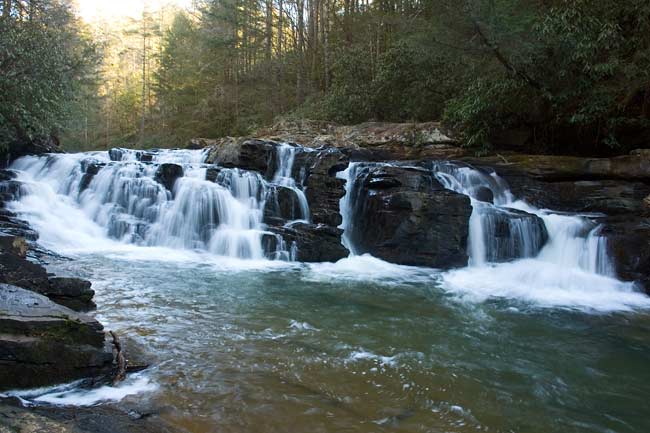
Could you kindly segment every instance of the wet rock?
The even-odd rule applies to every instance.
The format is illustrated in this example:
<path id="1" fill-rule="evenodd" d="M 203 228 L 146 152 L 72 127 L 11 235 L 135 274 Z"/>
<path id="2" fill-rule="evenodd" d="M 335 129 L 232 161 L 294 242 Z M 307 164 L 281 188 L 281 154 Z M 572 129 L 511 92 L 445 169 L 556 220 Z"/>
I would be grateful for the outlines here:
<path id="1" fill-rule="evenodd" d="M 93 179 L 106 164 L 93 161 L 82 161 L 81 167 L 84 174 L 80 182 L 79 187 L 80 192 L 84 191 L 90 184 Z"/>
<path id="2" fill-rule="evenodd" d="M 326 148 L 315 151 L 306 151 L 298 153 L 295 158 L 294 167 L 296 171 L 304 171 L 304 180 L 304 190 L 309 205 L 312 223 L 323 224 L 333 227 L 338 227 L 342 222 L 339 207 L 340 200 L 345 194 L 345 180 L 336 177 L 338 172 L 346 169 L 349 163 L 349 158 L 337 148 Z"/>
<path id="3" fill-rule="evenodd" d="M 0 284 L 0 368 L 0 389 L 36 387 L 56 384 L 109 372 L 113 356 L 104 350 L 104 335 L 102 326 L 94 319 L 54 303 L 44 296 L 15 286 Z"/>
<path id="4" fill-rule="evenodd" d="M 162 184 L 165 188 L 171 192 L 177 179 L 184 176 L 183 168 L 179 165 L 170 163 L 165 163 L 160 165 L 155 174 L 155 179 L 158 183 Z"/>
<path id="5" fill-rule="evenodd" d="M 31 262 L 19 254 L 15 254 L 11 249 L 2 249 L 0 252 L 0 283 L 15 285 L 33 291 L 40 293 L 45 293 L 49 288 L 48 274 L 44 267 L 36 263 Z"/>
<path id="6" fill-rule="evenodd" d="M 12 180 L 16 178 L 17 176 L 16 172 L 12 170 L 8 169 L 0 169 L 0 182 Z"/>
<path id="7" fill-rule="evenodd" d="M 125 149 L 117 148 L 113 148 L 108 151 L 110 160 L 113 161 L 121 161 L 127 151 Z"/>
<path id="8" fill-rule="evenodd" d="M 86 280 L 78 278 L 62 277 L 53 277 L 49 279 L 49 289 L 43 294 L 53 301 L 76 311 L 87 311 L 97 307 L 92 300 L 95 293 L 91 288 L 91 283 Z"/>
<path id="9" fill-rule="evenodd" d="M 348 256 L 349 252 L 341 243 L 342 230 L 337 228 L 322 224 L 294 223 L 287 227 L 283 226 L 269 228 L 270 232 L 280 235 L 286 244 L 289 250 L 294 243 L 297 249 L 295 260 L 303 262 L 334 262 L 339 260 Z M 265 251 L 270 252 L 275 251 L 277 247 L 277 238 L 268 236 L 265 240 Z"/>
<path id="10" fill-rule="evenodd" d="M 295 191 L 287 187 L 276 185 L 270 190 L 269 195 L 266 201 L 264 211 L 264 223 L 273 225 L 297 219 L 301 217 L 301 209 L 299 199 Z"/>
<path id="11" fill-rule="evenodd" d="M 217 167 L 211 167 L 207 169 L 206 170 L 206 180 L 212 182 L 216 183 L 220 173 L 221 173 L 221 169 Z"/>
<path id="12" fill-rule="evenodd" d="M 607 239 L 609 254 L 613 261 L 618 277 L 628 281 L 634 281 L 650 295 L 650 218 L 646 217 L 631 218 L 629 215 L 612 217 L 607 219 L 601 232 Z"/>
<path id="13" fill-rule="evenodd" d="M 132 410 L 118 408 L 111 406 L 79 407 L 41 406 L 28 408 L 22 407 L 20 403 L 11 399 L 0 399 L 0 432 L 6 432 L 79 433 L 169 433 L 177 431 L 166 425 L 159 417 L 157 413 L 147 412 L 136 418 L 131 415 Z"/>
<path id="14" fill-rule="evenodd" d="M 25 258 L 29 247 L 23 238 L 8 236 L 0 236 L 0 283 L 15 285 L 48 297 L 54 302 L 61 304 L 78 311 L 86 311 L 95 307 L 92 301 L 95 292 L 91 288 L 91 283 L 85 280 L 74 278 L 51 277 L 44 267 Z"/>
<path id="15" fill-rule="evenodd" d="M 472 211 L 469 198 L 445 189 L 433 176 L 429 170 L 416 168 L 378 165 L 366 165 L 360 169 L 354 187 L 356 196 L 352 226 L 349 234 L 357 254 L 369 253 L 385 260 L 398 264 L 444 268 L 467 266 L 468 258 L 466 249 L 468 236 L 469 219 Z M 373 184 L 382 188 L 373 188 Z"/>
<path id="16" fill-rule="evenodd" d="M 0 234 L 0 252 L 6 252 L 12 255 L 17 256 L 21 258 L 25 258 L 27 253 L 29 249 L 29 246 L 24 238 L 15 236 Z"/>
<path id="17" fill-rule="evenodd" d="M 479 187 L 476 192 L 475 197 L 478 200 L 483 202 L 492 203 L 494 202 L 494 195 L 491 189 L 490 189 L 486 187 Z"/>

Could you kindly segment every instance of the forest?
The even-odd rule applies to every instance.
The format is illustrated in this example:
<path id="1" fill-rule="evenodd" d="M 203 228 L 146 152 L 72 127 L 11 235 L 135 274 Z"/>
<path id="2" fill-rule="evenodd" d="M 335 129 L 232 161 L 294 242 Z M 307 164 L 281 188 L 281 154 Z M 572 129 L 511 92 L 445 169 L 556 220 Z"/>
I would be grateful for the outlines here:
<path id="1" fill-rule="evenodd" d="M 439 121 L 466 146 L 480 152 L 520 145 L 542 153 L 602 155 L 624 153 L 650 140 L 650 3 L 642 0 L 196 0 L 192 8 L 144 8 L 140 17 L 86 22 L 76 14 L 74 0 L 3 0 L 0 4 L 0 146 L 6 149 L 13 143 L 53 137 L 69 150 L 107 149 L 112 146 L 183 147 L 191 137 L 241 136 L 282 119 L 311 119 L 350 124 L 368 121 L 401 122 Z"/>

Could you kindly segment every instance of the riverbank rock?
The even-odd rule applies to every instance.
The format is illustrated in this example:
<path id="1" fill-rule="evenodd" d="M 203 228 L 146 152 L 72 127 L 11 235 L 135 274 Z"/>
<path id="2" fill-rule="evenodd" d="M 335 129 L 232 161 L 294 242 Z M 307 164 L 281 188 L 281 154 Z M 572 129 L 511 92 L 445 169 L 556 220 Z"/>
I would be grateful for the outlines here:
<path id="1" fill-rule="evenodd" d="M 367 122 L 356 125 L 340 125 L 330 122 L 306 120 L 283 120 L 268 128 L 258 130 L 255 136 L 270 140 L 296 143 L 313 148 L 327 147 L 348 148 L 353 160 L 375 161 L 390 160 L 440 159 L 458 158 L 467 154 L 438 122 L 412 123 Z"/>
<path id="2" fill-rule="evenodd" d="M 54 303 L 44 296 L 15 286 L 0 283 L 0 366 L 0 389 L 37 387 L 61 383 L 85 377 L 95 376 L 110 371 L 113 357 L 111 353 L 104 350 L 104 338 L 103 327 L 94 319 Z"/>
<path id="3" fill-rule="evenodd" d="M 421 168 L 369 164 L 357 168 L 358 176 L 354 186 L 356 199 L 352 214 L 353 219 L 349 236 L 357 254 L 369 253 L 390 262 L 407 265 L 447 268 L 466 266 L 468 261 L 467 246 L 469 220 L 472 210 L 469 198 L 444 188 L 429 171 Z"/>
<path id="4" fill-rule="evenodd" d="M 89 281 L 77 278 L 51 277 L 43 266 L 25 258 L 30 247 L 23 238 L 13 236 L 1 235 L 0 240 L 0 283 L 14 285 L 46 296 L 52 301 L 78 311 L 86 311 L 96 307 L 92 300 L 94 294 Z"/>
<path id="5" fill-rule="evenodd" d="M 139 416 L 131 410 L 111 406 L 77 407 L 43 406 L 27 408 L 23 407 L 13 399 L 0 399 L 0 432 L 41 433 L 171 433 L 179 430 L 173 429 L 162 421 L 157 413 L 146 413 Z"/>
<path id="6" fill-rule="evenodd" d="M 91 289 L 91 283 L 84 279 L 68 277 L 49 277 L 49 289 L 43 294 L 53 301 L 76 311 L 88 311 L 97 307 L 92 300 L 95 294 L 94 290 Z"/>

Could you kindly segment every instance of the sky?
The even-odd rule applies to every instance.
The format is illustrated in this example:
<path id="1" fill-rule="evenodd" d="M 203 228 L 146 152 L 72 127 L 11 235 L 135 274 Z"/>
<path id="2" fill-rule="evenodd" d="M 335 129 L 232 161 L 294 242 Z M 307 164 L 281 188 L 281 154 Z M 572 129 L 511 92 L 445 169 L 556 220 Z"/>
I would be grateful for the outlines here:
<path id="1" fill-rule="evenodd" d="M 146 3 L 149 9 L 153 11 L 164 5 L 171 4 L 177 5 L 183 7 L 189 7 L 193 0 L 77 0 L 80 15 L 84 20 L 89 21 L 96 19 L 108 18 L 131 17 L 136 18 L 141 15 L 144 4 Z"/>

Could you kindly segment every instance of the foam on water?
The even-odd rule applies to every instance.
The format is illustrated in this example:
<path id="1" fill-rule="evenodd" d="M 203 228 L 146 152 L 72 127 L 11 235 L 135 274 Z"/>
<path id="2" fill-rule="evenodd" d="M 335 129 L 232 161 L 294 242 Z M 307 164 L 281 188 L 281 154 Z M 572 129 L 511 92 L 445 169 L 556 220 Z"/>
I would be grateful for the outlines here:
<path id="1" fill-rule="evenodd" d="M 26 405 L 48 404 L 62 406 L 93 406 L 102 403 L 119 401 L 128 396 L 154 392 L 160 387 L 151 382 L 145 373 L 136 373 L 128 376 L 126 380 L 115 386 L 106 385 L 95 388 L 83 388 L 81 381 L 50 387 L 27 390 L 9 391 L 3 394 L 8 397 L 17 397 Z"/>
<path id="2" fill-rule="evenodd" d="M 351 255 L 350 257 L 342 259 L 334 263 L 325 262 L 321 263 L 312 263 L 307 265 L 308 272 L 304 275 L 303 279 L 316 281 L 327 281 L 333 278 L 338 280 L 361 281 L 377 281 L 385 284 L 408 283 L 428 281 L 433 281 L 432 270 L 423 268 L 399 265 L 387 262 L 367 254 L 357 256 Z"/>
<path id="3" fill-rule="evenodd" d="M 444 273 L 442 287 L 465 301 L 478 302 L 499 298 L 518 299 L 542 307 L 564 307 L 596 312 L 626 311 L 650 308 L 650 297 L 635 290 L 633 283 L 626 283 L 613 278 L 579 269 L 535 259 L 524 259 L 514 262 L 488 265 L 480 267 L 469 267 Z"/>

